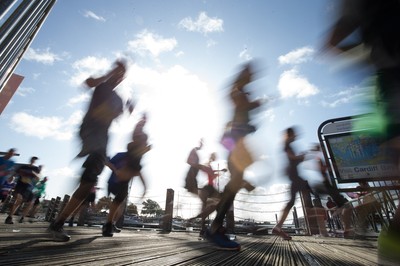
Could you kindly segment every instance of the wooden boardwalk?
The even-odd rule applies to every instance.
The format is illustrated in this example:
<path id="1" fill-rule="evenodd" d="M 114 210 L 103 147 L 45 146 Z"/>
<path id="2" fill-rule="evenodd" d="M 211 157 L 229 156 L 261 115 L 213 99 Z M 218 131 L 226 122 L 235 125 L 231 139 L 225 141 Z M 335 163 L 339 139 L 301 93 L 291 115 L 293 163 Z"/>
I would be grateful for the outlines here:
<path id="1" fill-rule="evenodd" d="M 65 243 L 53 242 L 45 231 L 48 226 L 48 222 L 18 223 L 11 225 L 4 224 L 5 214 L 0 214 L 0 265 L 128 265 L 235 265 L 353 265 L 377 265 L 377 239 L 363 240 L 307 236 L 294 236 L 292 241 L 285 241 L 273 235 L 257 236 L 238 235 L 236 240 L 242 244 L 242 250 L 238 252 L 218 250 L 208 242 L 197 238 L 198 232 L 172 232 L 167 234 L 154 230 L 140 230 L 132 228 L 126 228 L 120 233 L 111 238 L 101 237 L 100 227 L 64 227 L 72 236 L 70 241 Z"/>

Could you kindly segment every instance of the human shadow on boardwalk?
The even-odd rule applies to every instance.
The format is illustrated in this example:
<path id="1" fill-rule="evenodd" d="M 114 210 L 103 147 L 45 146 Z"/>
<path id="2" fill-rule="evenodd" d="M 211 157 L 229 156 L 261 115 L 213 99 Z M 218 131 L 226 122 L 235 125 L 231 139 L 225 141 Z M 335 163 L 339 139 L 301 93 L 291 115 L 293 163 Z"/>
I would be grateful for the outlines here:
<path id="1" fill-rule="evenodd" d="M 16 253 L 20 251 L 29 251 L 34 253 L 32 254 L 36 254 L 35 250 L 37 249 L 43 252 L 43 247 L 39 244 L 42 243 L 53 242 L 53 240 L 48 238 L 48 234 L 43 234 L 39 235 L 34 235 L 35 239 L 30 240 L 3 248 L 0 252 L 0 258 L 5 255 L 9 255 L 13 253 Z M 88 244 L 92 242 L 98 238 L 102 238 L 102 236 L 92 236 L 84 238 L 78 239 L 67 244 L 60 246 L 52 246 L 51 248 L 47 248 L 47 250 L 51 249 L 53 254 L 55 254 L 57 249 L 62 250 L 63 254 L 65 251 L 65 247 L 75 247 Z M 38 244 L 40 246 L 34 246 Z M 26 239 L 26 235 L 24 238 Z"/>

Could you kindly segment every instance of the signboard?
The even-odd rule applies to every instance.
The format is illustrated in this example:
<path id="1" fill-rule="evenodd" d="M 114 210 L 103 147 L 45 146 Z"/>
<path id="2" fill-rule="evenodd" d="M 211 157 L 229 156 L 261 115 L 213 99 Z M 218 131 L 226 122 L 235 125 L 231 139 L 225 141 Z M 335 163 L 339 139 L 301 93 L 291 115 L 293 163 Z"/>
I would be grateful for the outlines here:
<path id="1" fill-rule="evenodd" d="M 339 182 L 357 182 L 362 179 L 374 180 L 393 179 L 399 177 L 397 168 L 390 159 L 390 155 L 383 149 L 381 147 L 382 141 L 374 137 L 359 132 L 356 134 L 343 134 L 331 135 L 326 137 L 326 145 L 332 160 L 335 172 Z"/>
<path id="2" fill-rule="evenodd" d="M 372 135 L 369 130 L 364 130 L 352 131 L 352 124 L 358 117 L 352 118 L 347 117 L 327 121 L 322 124 L 319 129 L 319 133 L 321 144 L 325 144 L 326 149 L 324 149 L 325 156 L 331 163 L 332 169 L 339 183 L 357 182 L 362 180 L 369 181 L 392 180 L 400 177 L 397 167 L 392 160 L 393 156 L 391 156 L 387 150 L 381 147 L 385 140 L 378 138 L 377 135 Z"/>

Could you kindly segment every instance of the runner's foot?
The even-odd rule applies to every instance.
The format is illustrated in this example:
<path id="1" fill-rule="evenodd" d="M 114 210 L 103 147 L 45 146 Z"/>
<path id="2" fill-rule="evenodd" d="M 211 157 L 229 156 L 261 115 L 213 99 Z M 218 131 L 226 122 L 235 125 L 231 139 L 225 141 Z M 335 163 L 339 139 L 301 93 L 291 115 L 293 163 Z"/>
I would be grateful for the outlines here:
<path id="1" fill-rule="evenodd" d="M 11 216 L 8 216 L 5 221 L 5 224 L 14 224 L 13 220 Z"/>
<path id="2" fill-rule="evenodd" d="M 70 236 L 64 231 L 63 226 L 58 225 L 54 223 L 51 223 L 47 230 L 48 233 L 50 233 L 54 241 L 61 242 L 66 242 L 70 240 Z"/>
<path id="3" fill-rule="evenodd" d="M 114 224 L 112 224 L 112 231 L 116 233 L 121 233 L 119 232 L 123 231 Z"/>
<path id="4" fill-rule="evenodd" d="M 242 246 L 238 243 L 229 239 L 225 234 L 223 228 L 218 229 L 215 233 L 211 233 L 210 230 L 206 230 L 204 236 L 206 239 L 214 243 L 219 249 L 224 250 L 240 251 L 241 247 Z"/>
<path id="5" fill-rule="evenodd" d="M 105 237 L 112 237 L 113 235 L 113 224 L 109 222 L 107 223 L 105 223 L 102 228 L 102 235 Z"/>
<path id="6" fill-rule="evenodd" d="M 282 239 L 287 240 L 292 240 L 292 237 L 290 236 L 280 228 L 279 227 L 275 227 L 272 229 L 272 233 L 281 237 Z"/>

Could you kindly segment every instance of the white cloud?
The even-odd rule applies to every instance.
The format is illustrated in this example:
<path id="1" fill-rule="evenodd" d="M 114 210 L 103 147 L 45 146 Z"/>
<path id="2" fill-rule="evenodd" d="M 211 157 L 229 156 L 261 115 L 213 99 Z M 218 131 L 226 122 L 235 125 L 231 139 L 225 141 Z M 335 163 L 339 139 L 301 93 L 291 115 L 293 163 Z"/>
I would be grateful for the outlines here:
<path id="1" fill-rule="evenodd" d="M 211 47 L 216 45 L 217 43 L 217 42 L 211 39 L 210 38 L 207 42 L 207 47 Z"/>
<path id="2" fill-rule="evenodd" d="M 51 175 L 53 176 L 62 177 L 71 177 L 75 172 L 76 171 L 69 167 L 64 167 L 62 168 L 54 169 L 51 171 Z"/>
<path id="3" fill-rule="evenodd" d="M 172 51 L 177 46 L 177 42 L 175 38 L 170 38 L 168 39 L 156 34 L 152 33 L 147 30 L 143 30 L 142 32 L 137 35 L 135 40 L 129 41 L 128 46 L 129 50 L 133 52 L 143 56 L 149 53 L 154 57 L 158 57 L 161 53 L 166 52 Z"/>
<path id="4" fill-rule="evenodd" d="M 51 138 L 57 140 L 70 140 L 72 137 L 77 124 L 81 121 L 82 116 L 81 112 L 77 112 L 71 115 L 69 119 L 65 120 L 61 117 L 49 116 L 37 117 L 24 112 L 20 112 L 13 115 L 11 119 L 11 123 L 10 127 L 15 131 L 22 134 L 29 136 L 35 137 L 40 139 Z"/>
<path id="5" fill-rule="evenodd" d="M 278 60 L 280 65 L 290 64 L 292 64 L 290 65 L 303 63 L 309 61 L 312 57 L 314 53 L 314 49 L 311 49 L 313 48 L 306 46 L 308 47 L 303 47 L 292 51 L 284 55 L 280 56 L 279 56 Z"/>
<path id="6" fill-rule="evenodd" d="M 56 61 L 60 61 L 61 59 L 61 57 L 49 51 L 51 50 L 48 48 L 44 50 L 29 48 L 26 53 L 25 53 L 23 58 L 26 60 L 30 61 L 34 61 L 45 64 L 50 65 L 51 65 Z"/>
<path id="7" fill-rule="evenodd" d="M 208 33 L 217 32 L 221 32 L 224 30 L 223 27 L 223 20 L 218 18 L 211 18 L 207 16 L 206 12 L 200 12 L 198 17 L 197 20 L 193 20 L 192 18 L 188 17 L 183 19 L 179 22 L 179 26 L 189 31 L 194 32 L 199 32 L 205 35 Z"/>
<path id="8" fill-rule="evenodd" d="M 82 93 L 68 100 L 67 105 L 72 107 L 73 106 L 79 103 L 84 102 L 88 102 L 90 99 L 90 95 L 87 93 Z"/>
<path id="9" fill-rule="evenodd" d="M 253 59 L 249 52 L 247 48 L 244 48 L 239 54 L 239 58 L 243 59 L 244 60 L 248 61 Z"/>
<path id="10" fill-rule="evenodd" d="M 275 121 L 276 115 L 274 109 L 270 108 L 272 109 L 269 109 L 264 112 L 263 113 L 263 117 L 266 118 L 267 121 L 271 122 Z"/>
<path id="11" fill-rule="evenodd" d="M 184 52 L 182 51 L 180 51 L 175 54 L 176 57 L 180 57 L 184 55 Z"/>
<path id="12" fill-rule="evenodd" d="M 71 195 L 74 191 L 79 183 L 79 173 L 75 169 L 70 166 L 60 168 L 52 169 L 48 169 L 45 164 L 43 175 L 48 177 L 47 187 L 52 189 L 47 189 L 46 192 L 45 198 L 48 199 L 54 198 L 61 195 L 67 194 Z M 62 186 L 59 184 L 63 184 Z"/>
<path id="13" fill-rule="evenodd" d="M 36 80 L 40 77 L 41 74 L 39 73 L 34 73 L 33 75 L 33 79 Z"/>
<path id="14" fill-rule="evenodd" d="M 361 98 L 367 99 L 364 97 L 368 95 L 368 91 L 363 90 L 359 87 L 355 86 L 356 87 L 351 87 L 346 90 L 338 91 L 340 92 L 327 96 L 332 100 L 324 100 L 320 102 L 323 107 L 334 108 L 339 106 L 345 104 L 355 101 L 357 101 Z"/>
<path id="15" fill-rule="evenodd" d="M 84 13 L 84 17 L 89 18 L 95 19 L 95 20 L 104 22 L 105 21 L 107 20 L 103 17 L 98 15 L 91 11 L 87 11 Z"/>
<path id="16" fill-rule="evenodd" d="M 75 87 L 79 86 L 90 76 L 98 74 L 100 75 L 105 73 L 105 71 L 111 67 L 111 61 L 105 58 L 98 58 L 93 56 L 88 56 L 73 63 L 72 68 L 76 71 L 71 77 L 69 81 L 71 85 Z"/>
<path id="17" fill-rule="evenodd" d="M 24 97 L 35 92 L 35 89 L 30 87 L 19 87 L 16 92 L 17 95 Z"/>
<path id="18" fill-rule="evenodd" d="M 295 68 L 290 70 L 284 71 L 281 75 L 278 84 L 278 88 L 280 92 L 281 97 L 284 98 L 296 97 L 297 98 L 305 98 L 320 93 L 317 87 L 309 82 L 306 77 L 301 76 Z"/>

